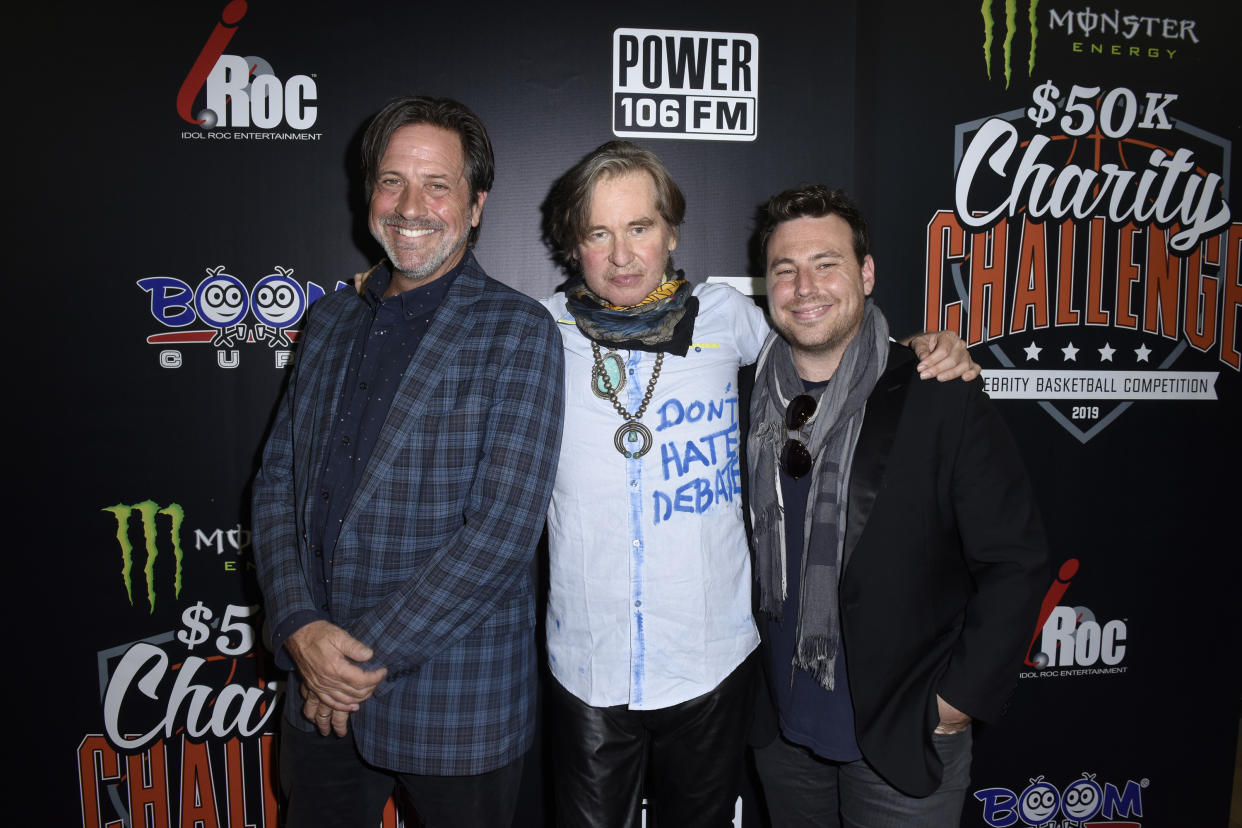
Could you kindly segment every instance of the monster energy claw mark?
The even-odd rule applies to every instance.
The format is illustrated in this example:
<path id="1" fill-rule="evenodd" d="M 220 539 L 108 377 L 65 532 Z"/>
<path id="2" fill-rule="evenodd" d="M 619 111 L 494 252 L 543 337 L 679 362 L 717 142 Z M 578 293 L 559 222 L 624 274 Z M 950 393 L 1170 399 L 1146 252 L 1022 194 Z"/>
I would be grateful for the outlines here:
<path id="1" fill-rule="evenodd" d="M 1017 27 L 1017 0 L 1004 0 L 1005 34 L 1003 45 L 1005 88 L 1009 89 L 1012 73 L 1012 45 Z M 991 54 L 994 38 L 995 20 L 993 14 L 993 4 L 996 0 L 982 0 L 981 13 L 983 24 L 983 48 L 986 73 L 989 81 L 992 77 L 991 66 Z M 1028 77 L 1032 73 L 1035 65 L 1036 43 L 1038 34 L 1037 15 L 1038 0 L 1029 0 L 1027 17 L 1029 25 L 1030 43 L 1028 58 Z"/>
<path id="2" fill-rule="evenodd" d="M 159 553 L 156 515 L 165 515 L 170 519 L 169 536 L 174 560 L 173 597 L 179 597 L 182 585 L 182 568 L 184 556 L 180 541 L 184 510 L 178 503 L 172 503 L 162 509 L 156 501 L 148 500 L 135 504 L 119 504 L 100 510 L 114 514 L 117 522 L 116 538 L 120 547 L 122 562 L 121 574 L 129 603 L 133 605 L 132 582 L 133 554 L 134 549 L 129 537 L 130 515 L 136 511 L 141 519 L 146 556 L 143 572 L 146 580 L 148 604 L 152 614 L 156 603 L 154 563 Z"/>

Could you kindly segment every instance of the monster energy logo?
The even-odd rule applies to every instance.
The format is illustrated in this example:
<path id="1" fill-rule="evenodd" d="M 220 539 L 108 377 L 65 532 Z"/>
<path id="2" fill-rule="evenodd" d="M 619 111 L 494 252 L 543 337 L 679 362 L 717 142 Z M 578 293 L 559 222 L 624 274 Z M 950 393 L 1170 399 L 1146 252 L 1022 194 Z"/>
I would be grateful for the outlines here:
<path id="1" fill-rule="evenodd" d="M 1018 0 L 1004 0 L 1005 35 L 1003 46 L 1005 89 L 1009 88 L 1012 72 L 1012 59 L 1013 41 L 1017 28 L 1017 12 Z M 992 79 L 992 67 L 991 56 L 994 39 L 995 21 L 993 15 L 993 0 L 982 0 L 981 11 L 984 30 L 983 50 L 988 79 Z M 1039 0 L 1029 0 L 1027 15 L 1030 37 L 1028 61 L 1028 77 L 1032 74 L 1035 65 L 1036 45 L 1038 30 L 1036 19 L 1037 8 Z"/>
<path id="2" fill-rule="evenodd" d="M 183 554 L 181 543 L 181 530 L 184 519 L 184 509 L 178 504 L 172 503 L 162 508 L 154 501 L 148 500 L 133 505 L 119 504 L 101 510 L 113 513 L 117 521 L 116 537 L 121 549 L 122 563 L 121 575 L 129 601 L 133 606 L 132 572 L 134 559 L 134 549 L 129 536 L 130 515 L 135 511 L 140 515 L 145 545 L 146 559 L 142 570 L 145 576 L 148 604 L 153 614 L 156 600 L 154 570 L 158 553 L 156 515 L 164 515 L 169 517 L 169 535 L 175 564 L 174 585 L 174 596 L 179 597 L 181 591 Z"/>

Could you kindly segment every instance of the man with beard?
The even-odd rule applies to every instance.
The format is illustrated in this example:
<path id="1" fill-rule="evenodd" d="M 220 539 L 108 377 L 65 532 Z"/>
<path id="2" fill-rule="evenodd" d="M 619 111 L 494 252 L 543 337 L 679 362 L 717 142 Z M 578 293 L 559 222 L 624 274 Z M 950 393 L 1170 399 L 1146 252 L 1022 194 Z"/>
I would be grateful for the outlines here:
<path id="1" fill-rule="evenodd" d="M 765 254 L 769 308 L 775 328 L 753 369 L 742 374 L 744 394 L 754 377 L 749 406 L 748 478 L 765 672 L 755 729 L 756 761 L 774 826 L 957 827 L 971 767 L 971 720 L 996 718 L 1015 682 L 1046 581 L 1046 543 L 1029 484 L 1011 437 L 978 382 L 937 384 L 915 381 L 915 355 L 889 340 L 886 319 L 870 298 L 876 273 L 864 218 L 842 193 L 814 185 L 784 192 L 770 199 L 759 231 Z"/>
<path id="2" fill-rule="evenodd" d="M 565 347 L 566 430 L 549 514 L 550 574 L 547 633 L 557 764 L 555 797 L 558 825 L 636 827 L 645 786 L 660 826 L 729 826 L 738 794 L 752 689 L 749 655 L 759 643 L 751 608 L 751 577 L 741 509 L 737 380 L 739 367 L 753 362 L 769 330 L 762 311 L 729 286 L 688 283 L 670 262 L 686 207 L 682 193 L 656 155 L 628 142 L 609 142 L 591 153 L 557 182 L 547 206 L 544 232 L 573 281 L 545 303 L 558 322 Z M 975 370 L 955 336 L 929 336 L 943 347 L 919 367 L 944 379 Z"/>
<path id="3" fill-rule="evenodd" d="M 562 358 L 554 323 L 537 303 L 489 278 L 470 252 L 493 177 L 493 154 L 486 130 L 478 117 L 456 101 L 409 97 L 392 103 L 371 121 L 362 142 L 370 230 L 389 258 L 371 271 L 362 292 L 338 291 L 314 304 L 254 485 L 254 550 L 276 662 L 290 671 L 279 758 L 289 826 L 375 826 L 396 783 L 404 787 L 426 824 L 504 826 L 512 821 L 524 755 L 533 739 L 535 689 L 531 561 L 544 521 L 560 441 Z"/>

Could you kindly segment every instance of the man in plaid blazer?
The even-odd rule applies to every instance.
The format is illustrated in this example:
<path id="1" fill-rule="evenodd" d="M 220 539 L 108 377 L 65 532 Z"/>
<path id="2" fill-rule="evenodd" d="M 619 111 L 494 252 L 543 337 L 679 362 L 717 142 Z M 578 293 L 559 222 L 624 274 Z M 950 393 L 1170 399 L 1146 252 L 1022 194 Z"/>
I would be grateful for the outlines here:
<path id="1" fill-rule="evenodd" d="M 254 548 L 276 663 L 290 670 L 279 760 L 289 826 L 375 825 L 396 782 L 403 785 L 426 823 L 488 826 L 509 824 L 534 723 L 535 677 L 532 558 L 544 521 L 559 448 L 562 413 L 562 361 L 559 333 L 541 305 L 487 277 L 470 251 L 493 176 L 493 156 L 485 128 L 475 115 L 455 101 L 408 97 L 390 104 L 371 122 L 362 143 L 372 233 L 388 254 L 360 291 L 338 291 L 313 305 L 254 486 Z"/>

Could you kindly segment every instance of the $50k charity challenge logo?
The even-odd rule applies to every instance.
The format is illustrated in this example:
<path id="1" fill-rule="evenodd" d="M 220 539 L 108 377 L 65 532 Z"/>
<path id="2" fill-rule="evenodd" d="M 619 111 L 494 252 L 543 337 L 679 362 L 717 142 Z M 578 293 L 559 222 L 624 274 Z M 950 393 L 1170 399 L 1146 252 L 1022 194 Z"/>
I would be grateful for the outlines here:
<path id="1" fill-rule="evenodd" d="M 986 343 L 997 367 L 985 371 L 986 390 L 993 398 L 1033 400 L 1076 439 L 1086 443 L 1136 402 L 1215 401 L 1218 370 L 1186 370 L 1220 364 L 1236 375 L 1242 364 L 1237 325 L 1242 301 L 1242 223 L 1233 223 L 1227 200 L 1230 142 L 1179 118 L 1177 92 L 1045 81 L 1034 87 L 1028 107 L 956 125 L 953 208 L 936 211 L 926 226 L 925 325 L 955 330 L 972 346 Z"/>
<path id="2" fill-rule="evenodd" d="M 130 825 L 275 825 L 276 807 L 272 774 L 272 718 L 284 686 L 266 678 L 258 638 L 261 619 L 258 606 L 224 600 L 198 600 L 181 611 L 179 628 L 158 630 L 147 636 L 98 651 L 97 664 L 103 720 L 101 733 L 85 734 L 77 750 L 83 825 L 93 828 L 122 821 Z M 113 550 L 120 549 L 122 587 L 129 604 L 153 616 L 158 602 L 179 599 L 185 591 L 186 554 L 223 556 L 228 550 L 236 556 L 225 560 L 224 571 L 241 571 L 250 533 L 242 528 L 194 530 L 192 550 L 185 543 L 187 512 L 180 504 L 149 501 L 104 507 L 116 520 Z M 140 600 L 133 600 L 137 583 Z"/>

